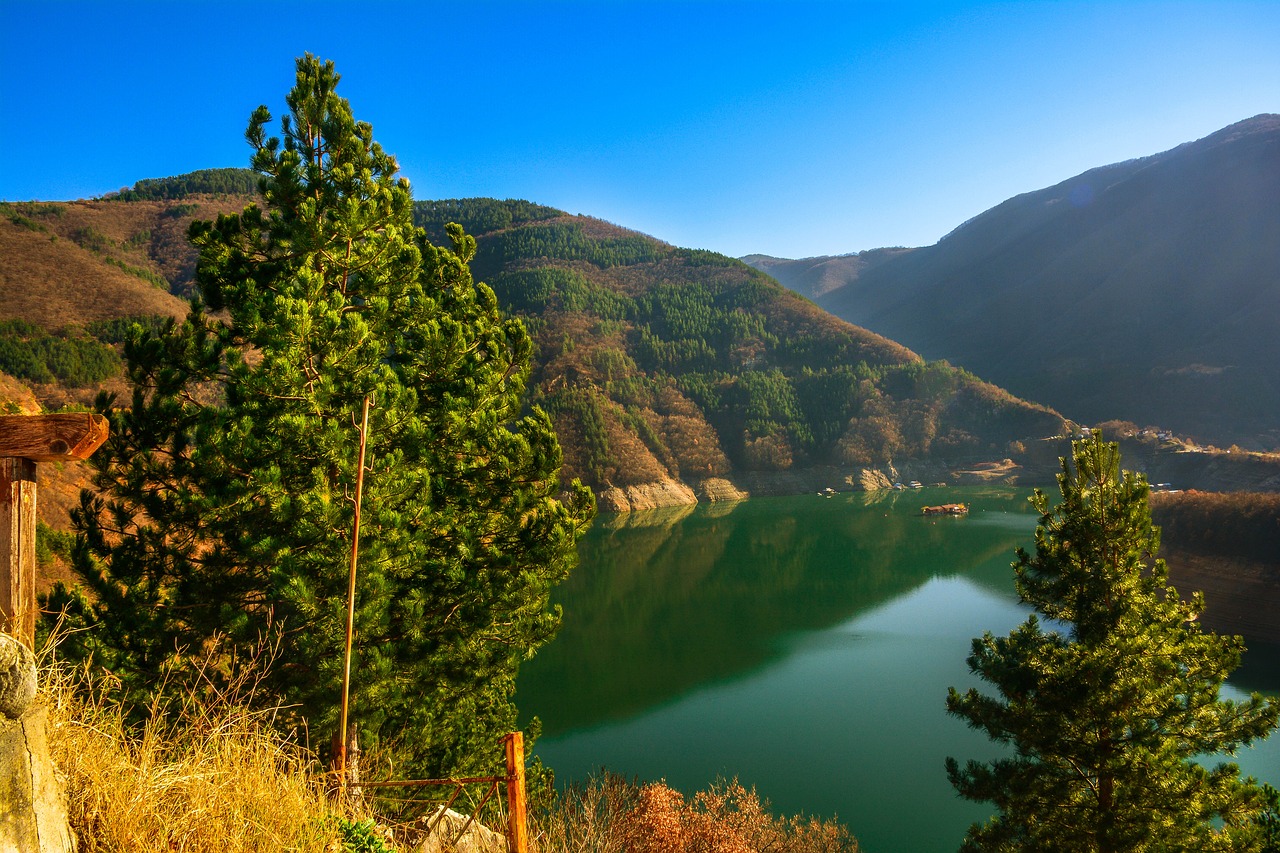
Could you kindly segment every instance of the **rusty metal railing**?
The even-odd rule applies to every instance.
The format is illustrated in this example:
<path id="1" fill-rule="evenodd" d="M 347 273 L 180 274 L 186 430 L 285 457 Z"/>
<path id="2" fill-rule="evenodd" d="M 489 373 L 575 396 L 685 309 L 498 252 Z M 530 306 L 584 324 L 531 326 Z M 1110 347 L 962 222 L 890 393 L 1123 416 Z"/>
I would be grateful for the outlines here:
<path id="1" fill-rule="evenodd" d="M 447 823 L 447 816 L 468 786 L 485 785 L 485 793 L 472 808 L 461 828 L 455 829 L 448 843 L 456 845 L 477 822 L 477 818 L 486 805 L 497 798 L 505 782 L 507 798 L 507 822 L 505 835 L 510 853 L 528 853 L 527 809 L 523 741 L 522 733 L 516 732 L 504 736 L 507 775 L 441 779 L 389 780 L 369 782 L 348 782 L 346 788 L 367 790 L 441 787 L 450 786 L 454 789 L 446 802 L 434 803 L 435 807 L 426 818 L 425 835 L 429 837 Z"/>

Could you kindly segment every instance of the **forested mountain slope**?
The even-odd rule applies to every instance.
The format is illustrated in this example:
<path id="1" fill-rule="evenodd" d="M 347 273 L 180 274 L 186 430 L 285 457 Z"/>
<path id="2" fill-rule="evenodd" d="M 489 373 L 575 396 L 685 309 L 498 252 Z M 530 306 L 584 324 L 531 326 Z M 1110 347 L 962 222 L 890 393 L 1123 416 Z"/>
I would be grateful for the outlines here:
<path id="1" fill-rule="evenodd" d="M 565 453 L 565 478 L 580 476 L 614 507 L 692 501 L 695 495 L 729 497 L 765 478 L 829 465 L 853 475 L 859 467 L 924 460 L 936 465 L 1006 456 L 1013 442 L 1060 432 L 1063 419 L 945 364 L 925 362 L 901 345 L 839 320 L 737 260 L 705 251 L 682 249 L 608 223 L 525 202 L 476 199 L 417 203 L 417 217 L 435 242 L 448 245 L 442 226 L 456 220 L 479 239 L 473 272 L 493 287 L 502 305 L 525 320 L 537 344 L 529 398 L 552 415 Z M 0 367 L 26 381 L 49 404 L 88 399 L 120 369 L 112 347 L 121 337 L 120 318 L 183 315 L 195 256 L 184 236 L 190 220 L 240 208 L 251 196 L 201 193 L 207 183 L 184 177 L 144 183 L 117 198 L 84 202 L 4 205 L 0 236 L 8 263 L 0 282 L 0 320 L 9 321 L 0 328 Z M 73 360 L 68 370 L 39 373 L 41 364 Z M 210 172 L 219 187 L 238 175 Z M 75 358 L 49 353 L 71 349 Z"/>
<path id="2" fill-rule="evenodd" d="M 1218 444 L 1280 447 L 1280 253 L 1280 115 L 1261 115 L 1158 155 L 1094 169 L 1049 188 L 1017 196 L 963 224 L 934 246 L 895 253 L 878 264 L 851 265 L 847 259 L 876 253 L 788 262 L 753 257 L 748 260 L 840 316 L 899 341 L 930 358 L 945 358 L 1026 398 L 1047 404 L 1082 422 L 1116 418 L 1161 425 Z M 844 281 L 814 283 L 813 269 L 839 260 Z"/>
<path id="3" fill-rule="evenodd" d="M 1062 419 L 1048 409 L 1032 406 L 943 363 L 928 364 L 898 344 L 834 318 L 741 262 L 710 252 L 678 248 L 607 223 L 525 203 L 474 199 L 418 203 L 419 221 L 438 240 L 445 222 L 460 221 L 480 242 L 473 270 L 493 287 L 501 302 L 527 322 L 539 345 L 530 398 L 552 414 L 565 451 L 567 472 L 600 490 L 673 480 L 698 489 L 708 480 L 734 480 L 747 472 L 781 472 L 823 464 L 846 468 L 913 459 L 960 460 L 1006 453 L 1011 441 L 1054 433 Z"/>

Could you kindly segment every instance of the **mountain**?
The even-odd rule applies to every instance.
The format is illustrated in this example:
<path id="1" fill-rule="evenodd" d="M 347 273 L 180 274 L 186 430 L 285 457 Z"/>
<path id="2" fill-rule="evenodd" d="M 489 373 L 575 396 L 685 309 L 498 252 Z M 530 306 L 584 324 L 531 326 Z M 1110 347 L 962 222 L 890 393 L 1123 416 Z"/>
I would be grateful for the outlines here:
<path id="1" fill-rule="evenodd" d="M 863 271 L 871 269 L 888 260 L 915 250 L 901 247 L 866 250 L 862 252 L 836 256 L 824 256 L 794 260 L 776 258 L 769 256 L 756 254 L 745 256 L 739 260 L 773 277 L 791 289 L 811 299 L 815 300 L 856 280 Z"/>
<path id="2" fill-rule="evenodd" d="M 865 466 L 914 465 L 920 476 L 946 476 L 947 466 L 1005 457 L 1019 441 L 1061 432 L 1062 417 L 943 363 L 928 363 L 897 343 L 837 319 L 738 260 L 705 251 L 681 249 L 622 227 L 527 202 L 471 199 L 417 203 L 416 216 L 435 242 L 448 246 L 443 224 L 457 220 L 479 239 L 473 272 L 491 285 L 504 307 L 524 319 L 537 344 L 529 396 L 553 417 L 564 451 L 566 477 L 580 476 L 598 492 L 605 506 L 623 509 L 771 491 L 796 491 L 843 483 Z M 183 315 L 195 257 L 184 236 L 189 221 L 240 208 L 252 196 L 199 193 L 211 183 L 182 178 L 149 182 L 115 198 L 84 202 L 8 204 L 0 207 L 0 241 L 7 263 L 0 275 L 0 368 L 23 379 L 44 403 L 88 402 L 99 386 L 122 388 L 121 379 L 107 377 L 124 318 Z M 210 173 L 223 186 L 228 175 Z"/>
<path id="3" fill-rule="evenodd" d="M 795 473 L 823 467 L 851 473 L 860 467 L 910 461 L 938 465 L 1006 456 L 1016 441 L 1057 433 L 1063 421 L 1055 412 L 1022 401 L 947 364 L 927 363 L 901 345 L 831 316 L 745 264 L 711 252 L 679 248 L 605 222 L 523 202 L 471 199 L 418 203 L 417 219 L 434 240 L 443 240 L 445 222 L 459 222 L 479 240 L 473 272 L 493 287 L 503 307 L 522 318 L 535 337 L 538 355 L 531 382 L 531 399 L 551 414 L 565 450 L 566 474 L 581 477 L 614 505 L 648 504 L 655 486 L 669 502 L 676 491 L 713 497 L 745 490 L 808 490 L 813 482 Z"/>
<path id="4" fill-rule="evenodd" d="M 1168 427 L 1206 442 L 1280 448 L 1280 268 L 1280 115 L 1260 115 L 1161 154 L 1093 169 L 1054 186 L 1014 197 L 966 222 L 931 247 L 792 261 L 752 256 L 745 260 L 845 319 L 899 341 L 930 359 L 945 359 L 1029 399 L 1050 405 L 1082 423 L 1116 418 Z"/>
<path id="5" fill-rule="evenodd" d="M 0 253 L 6 261 L 0 267 L 0 319 L 22 319 L 49 328 L 135 314 L 185 315 L 185 301 L 169 292 L 190 281 L 195 259 L 186 242 L 186 228 L 192 217 L 215 215 L 233 202 L 222 198 L 199 203 L 83 201 L 79 202 L 0 204 Z"/>

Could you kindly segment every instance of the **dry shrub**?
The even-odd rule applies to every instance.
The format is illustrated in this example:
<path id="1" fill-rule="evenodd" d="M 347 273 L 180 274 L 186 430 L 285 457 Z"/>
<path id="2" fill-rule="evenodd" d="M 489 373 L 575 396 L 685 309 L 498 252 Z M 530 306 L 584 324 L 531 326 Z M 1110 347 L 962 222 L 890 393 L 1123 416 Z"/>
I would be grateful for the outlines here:
<path id="1" fill-rule="evenodd" d="M 551 808 L 533 817 L 531 831 L 534 848 L 539 853 L 625 853 L 623 820 L 637 806 L 639 788 L 616 774 L 606 774 L 602 777 L 594 778 L 584 785 L 576 785 L 557 797 Z"/>
<path id="2" fill-rule="evenodd" d="M 221 701 L 186 701 L 178 708 L 160 709 L 140 728 L 131 728 L 101 682 L 93 683 L 81 673 L 46 667 L 40 675 L 50 714 L 50 745 L 54 760 L 64 776 L 73 832 L 80 838 L 80 853 L 207 851 L 238 853 L 242 851 L 324 851 L 340 849 L 318 769 L 309 753 L 274 731 L 265 716 Z"/>
<path id="3" fill-rule="evenodd" d="M 539 853 L 856 853 L 858 846 L 848 830 L 837 822 L 802 817 L 781 818 L 773 816 L 754 790 L 745 789 L 738 781 L 719 782 L 689 799 L 663 783 L 632 784 L 615 775 L 608 774 L 565 793 L 535 831 Z"/>

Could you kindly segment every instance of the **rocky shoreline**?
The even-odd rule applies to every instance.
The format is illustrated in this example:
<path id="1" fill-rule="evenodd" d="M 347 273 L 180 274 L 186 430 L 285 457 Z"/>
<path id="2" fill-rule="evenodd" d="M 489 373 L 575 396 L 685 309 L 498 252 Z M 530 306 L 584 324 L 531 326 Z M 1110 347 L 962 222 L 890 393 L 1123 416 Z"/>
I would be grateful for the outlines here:
<path id="1" fill-rule="evenodd" d="M 781 496 L 819 492 L 829 488 L 838 491 L 869 491 L 915 480 L 926 484 L 973 485 L 990 484 L 1051 486 L 1059 470 L 1059 458 L 1071 452 L 1066 439 L 1036 441 L 1013 458 L 981 461 L 936 461 L 924 460 L 865 467 L 816 466 L 785 471 L 745 471 L 685 482 L 674 478 L 595 490 L 600 511 L 624 512 L 711 502 L 740 500 L 754 496 Z M 1122 467 L 1144 473 L 1151 483 L 1171 483 L 1174 488 L 1224 492 L 1235 491 L 1280 492 L 1280 457 L 1158 449 L 1132 441 L 1122 441 Z"/>
<path id="2" fill-rule="evenodd" d="M 749 497 L 782 496 L 821 492 L 827 489 L 843 492 L 888 489 L 897 483 L 915 480 L 931 484 L 941 482 L 953 485 L 990 484 L 1017 484 L 1027 473 L 1027 468 L 1008 459 L 958 466 L 934 462 L 909 462 L 897 467 L 891 464 L 877 468 L 839 468 L 832 466 L 820 466 L 784 471 L 749 471 L 686 483 L 669 478 L 654 482 L 610 487 L 597 491 L 597 503 L 600 510 L 606 512 L 626 512 L 711 502 L 744 500 Z"/>

